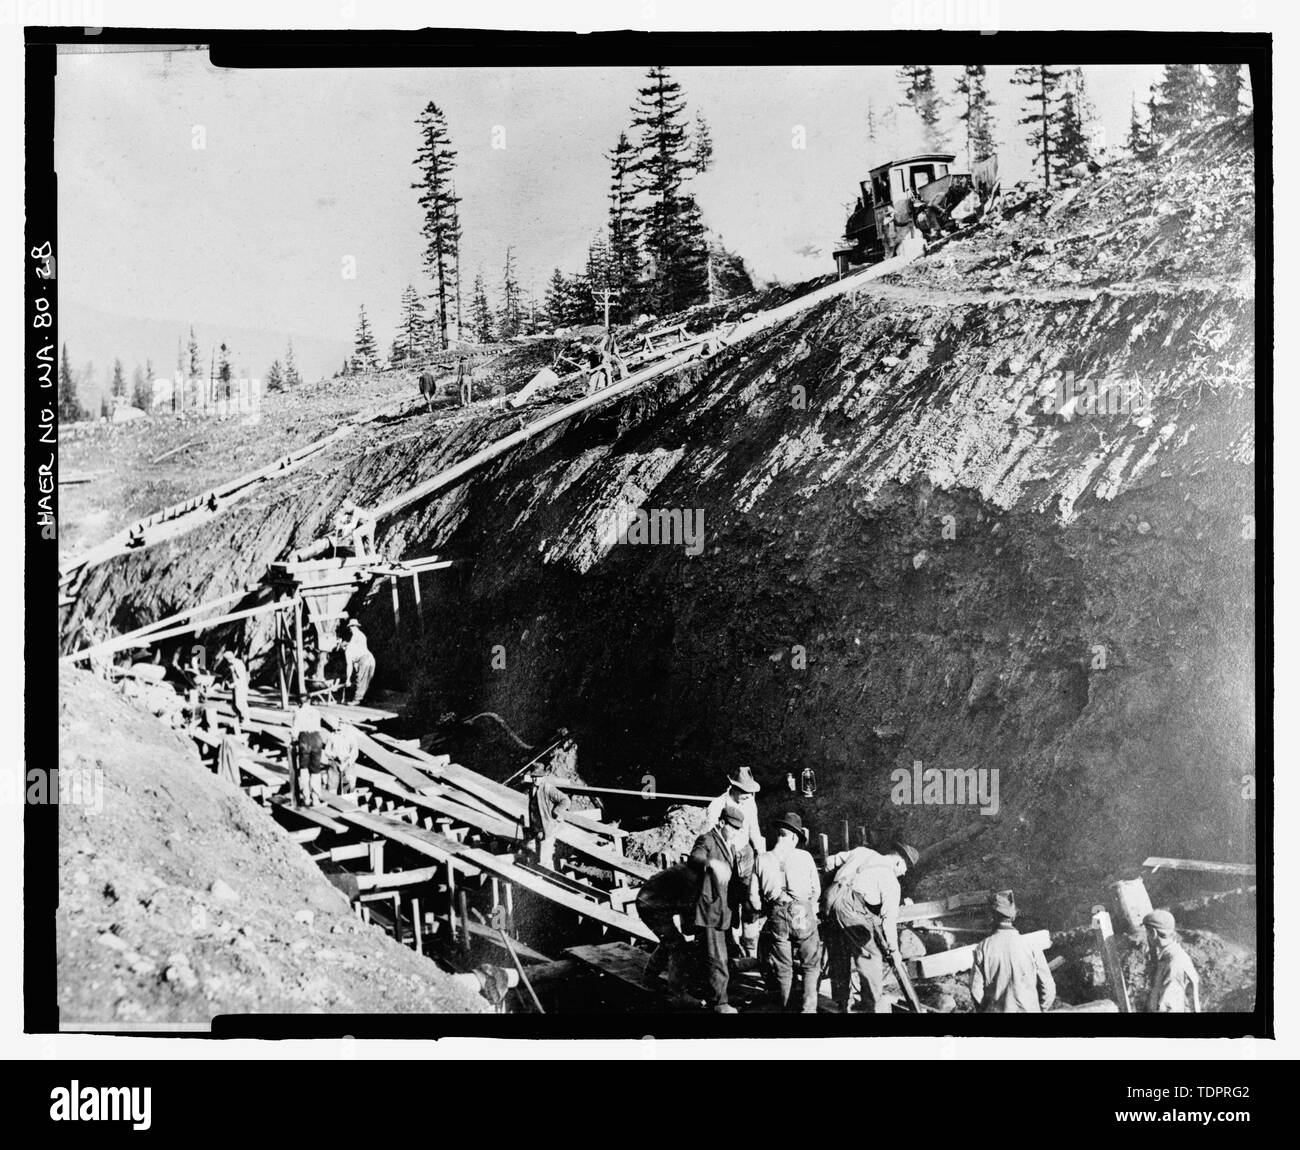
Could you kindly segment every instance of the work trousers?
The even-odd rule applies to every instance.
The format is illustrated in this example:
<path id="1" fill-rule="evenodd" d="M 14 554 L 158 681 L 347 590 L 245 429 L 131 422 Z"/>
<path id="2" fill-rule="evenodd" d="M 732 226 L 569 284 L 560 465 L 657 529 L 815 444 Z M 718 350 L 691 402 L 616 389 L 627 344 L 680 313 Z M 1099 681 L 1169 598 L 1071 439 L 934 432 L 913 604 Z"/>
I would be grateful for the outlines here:
<path id="1" fill-rule="evenodd" d="M 556 837 L 552 835 L 539 837 L 536 842 L 538 860 L 539 864 L 551 870 L 555 870 L 555 859 Z"/>
<path id="2" fill-rule="evenodd" d="M 728 930 L 705 927 L 696 927 L 696 936 L 705 977 L 704 997 L 707 1006 L 712 1008 L 728 1003 L 729 965 Z"/>
<path id="3" fill-rule="evenodd" d="M 833 998 L 843 1012 L 889 1013 L 890 1007 L 883 994 L 884 972 L 884 950 L 879 919 L 872 918 L 863 925 L 843 925 L 834 922 L 832 915 L 829 955 Z"/>
<path id="4" fill-rule="evenodd" d="M 812 908 L 812 919 L 805 918 L 802 930 L 792 926 L 790 906 L 774 907 L 759 938 L 759 954 L 769 992 L 787 1012 L 818 1013 L 818 989 L 821 971 L 821 945 L 816 923 L 816 907 Z M 801 967 L 801 983 L 799 993 L 794 994 L 794 955 L 797 950 Z"/>
<path id="5" fill-rule="evenodd" d="M 361 704 L 364 700 L 369 689 L 375 670 L 375 661 L 373 655 L 368 652 L 358 659 L 355 666 L 354 693 L 352 703 Z"/>

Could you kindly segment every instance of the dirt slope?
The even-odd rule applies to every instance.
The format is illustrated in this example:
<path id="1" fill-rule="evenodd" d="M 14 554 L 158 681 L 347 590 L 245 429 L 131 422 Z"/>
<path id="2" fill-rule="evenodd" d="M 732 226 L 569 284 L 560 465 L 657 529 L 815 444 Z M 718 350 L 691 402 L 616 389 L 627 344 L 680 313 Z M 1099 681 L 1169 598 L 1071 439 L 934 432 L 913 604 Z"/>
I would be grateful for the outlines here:
<path id="1" fill-rule="evenodd" d="M 447 554 L 459 566 L 425 583 L 425 635 L 414 630 L 409 599 L 396 633 L 386 588 L 360 608 L 386 684 L 414 687 L 411 726 L 426 730 L 442 712 L 498 711 L 529 739 L 563 723 L 576 733 L 588 781 L 715 793 L 725 772 L 748 763 L 763 784 L 762 813 L 793 805 L 820 831 L 836 833 L 842 821 L 927 844 L 980 816 L 973 807 L 895 804 L 892 772 L 912 766 L 1000 770 L 1000 816 L 923 884 L 1010 885 L 1050 925 L 1079 922 L 1106 881 L 1153 854 L 1251 858 L 1254 813 L 1242 782 L 1254 769 L 1254 468 L 1253 123 L 1247 118 L 1203 134 L 1152 160 L 1132 161 L 914 264 L 887 283 L 820 306 L 616 406 L 541 437 L 466 483 L 384 525 L 380 539 L 400 554 Z M 313 534 L 343 496 L 376 503 L 518 426 L 518 416 L 488 412 L 402 419 L 179 542 L 163 544 L 91 572 L 64 636 L 92 615 L 121 629 L 239 584 Z M 704 511 L 705 547 L 617 545 L 613 525 L 636 507 Z M 1137 387 L 1140 405 L 1098 414 L 1072 393 L 1083 383 Z M 808 764 L 818 772 L 817 797 L 794 802 L 782 782 Z"/>
<path id="2" fill-rule="evenodd" d="M 102 772 L 102 807 L 64 804 L 59 813 L 58 995 L 63 1023 L 206 1022 L 218 1014 L 285 1012 L 475 1012 L 486 1008 L 482 999 L 451 984 L 433 964 L 352 916 L 346 900 L 258 805 L 217 778 L 199 761 L 192 743 L 132 706 L 90 674 L 65 671 L 60 680 L 60 770 Z"/>

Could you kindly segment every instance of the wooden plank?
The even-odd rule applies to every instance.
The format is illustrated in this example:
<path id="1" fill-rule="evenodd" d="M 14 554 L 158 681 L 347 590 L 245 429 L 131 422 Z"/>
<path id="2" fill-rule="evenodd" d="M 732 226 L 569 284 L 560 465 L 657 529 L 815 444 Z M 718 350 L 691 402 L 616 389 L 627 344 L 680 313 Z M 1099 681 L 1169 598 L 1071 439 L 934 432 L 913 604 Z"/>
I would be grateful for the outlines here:
<path id="1" fill-rule="evenodd" d="M 1101 955 L 1113 998 L 1119 1008 L 1119 1013 L 1133 1013 L 1121 963 L 1115 951 L 1112 925 L 1109 914 L 1102 906 L 1094 907 L 1092 922 L 1098 948 Z"/>
<path id="2" fill-rule="evenodd" d="M 519 827 L 493 813 L 484 812 L 449 798 L 443 794 L 430 782 L 430 791 L 414 794 L 401 789 L 379 771 L 359 765 L 356 769 L 357 777 L 368 781 L 378 790 L 415 806 L 472 826 L 488 834 L 510 841 L 519 841 L 521 837 Z"/>
<path id="3" fill-rule="evenodd" d="M 275 807 L 286 812 L 304 819 L 316 825 L 316 829 L 325 829 L 338 833 L 348 833 L 348 826 L 332 818 L 318 807 L 312 807 L 306 806 L 294 807 L 287 796 L 277 796 L 271 800 Z"/>
<path id="4" fill-rule="evenodd" d="M 1237 875 L 1256 876 L 1256 864 L 1210 862 L 1176 858 L 1150 857 L 1144 860 L 1143 866 L 1153 870 L 1166 869 Z"/>
<path id="5" fill-rule="evenodd" d="M 310 842 L 316 839 L 320 834 L 322 829 L 319 825 L 289 832 L 290 838 L 296 843 L 302 845 Z"/>
<path id="6" fill-rule="evenodd" d="M 933 979 L 967 970 L 972 965 L 977 942 L 950 950 L 905 961 L 913 977 L 920 979 Z M 1051 948 L 1051 932 L 1045 929 L 1022 936 L 1031 947 L 1040 950 Z"/>
<path id="7" fill-rule="evenodd" d="M 360 813 L 334 801 L 334 796 L 326 796 L 325 802 L 335 807 L 341 820 L 350 824 L 408 847 L 450 867 L 461 874 L 472 875 L 478 873 L 478 868 L 472 863 L 460 857 L 460 849 L 458 845 L 431 832 L 387 819 L 383 816 Z"/>
<path id="8" fill-rule="evenodd" d="M 376 874 L 358 874 L 354 876 L 360 890 L 367 891 L 418 885 L 436 880 L 441 874 L 443 869 L 441 865 L 437 865 L 401 871 L 395 871 Z"/>
<path id="9" fill-rule="evenodd" d="M 897 918 L 898 923 L 910 922 L 937 917 L 964 908 L 980 908 L 991 903 L 994 891 L 978 891 L 954 895 L 939 899 L 925 902 L 906 904 L 900 907 Z"/>
<path id="10" fill-rule="evenodd" d="M 670 987 L 663 980 L 647 978 L 644 972 L 651 953 L 636 948 L 625 942 L 615 942 L 597 945 L 588 945 L 566 948 L 566 952 L 584 963 L 641 991 L 664 999 L 680 1009 L 700 1010 L 701 1005 L 698 1001 Z"/>
<path id="11" fill-rule="evenodd" d="M 493 943 L 504 951 L 505 947 L 501 940 L 500 932 L 488 925 L 476 922 L 471 919 L 468 924 L 469 934 Z M 548 964 L 552 961 L 549 957 L 523 943 L 516 938 L 511 937 L 511 942 L 517 955 L 521 958 L 533 962 Z"/>

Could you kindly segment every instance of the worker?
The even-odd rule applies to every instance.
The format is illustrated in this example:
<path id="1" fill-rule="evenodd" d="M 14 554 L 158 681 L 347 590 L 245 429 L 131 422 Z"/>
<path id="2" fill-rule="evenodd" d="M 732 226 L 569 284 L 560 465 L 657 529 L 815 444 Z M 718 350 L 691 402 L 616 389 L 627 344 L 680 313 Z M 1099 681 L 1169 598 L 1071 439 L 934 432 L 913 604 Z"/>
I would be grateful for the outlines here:
<path id="1" fill-rule="evenodd" d="M 335 794 L 352 793 L 355 789 L 357 760 L 359 753 L 359 737 L 355 727 L 344 720 L 325 739 L 323 758 L 326 770 L 326 786 Z"/>
<path id="2" fill-rule="evenodd" d="M 376 667 L 374 656 L 369 649 L 367 639 L 357 619 L 349 619 L 347 623 L 348 631 L 348 638 L 345 650 L 346 667 L 345 696 L 347 688 L 353 688 L 352 703 L 359 705 L 363 702 L 369 689 Z"/>
<path id="3" fill-rule="evenodd" d="M 651 983 L 666 973 L 669 984 L 675 987 L 685 981 L 688 950 L 683 932 L 677 925 L 677 917 L 693 933 L 694 914 L 700 886 L 700 874 L 686 863 L 680 863 L 658 872 L 645 881 L 638 892 L 636 902 L 638 917 L 658 937 L 658 946 L 651 955 L 645 970 L 645 976 Z"/>
<path id="4" fill-rule="evenodd" d="M 291 726 L 291 734 L 295 748 L 299 804 L 313 806 L 321 793 L 322 754 L 324 745 L 321 714 L 307 697 L 295 711 Z"/>
<path id="5" fill-rule="evenodd" d="M 1149 912 L 1142 921 L 1148 935 L 1147 996 L 1147 1011 L 1152 1013 L 1187 1012 L 1187 994 L 1190 989 L 1192 1000 L 1192 1012 L 1200 1013 L 1199 990 L 1199 976 L 1190 958 L 1179 942 L 1174 917 L 1169 910 L 1160 909 Z"/>
<path id="6" fill-rule="evenodd" d="M 472 396 L 474 377 L 472 366 L 467 357 L 463 355 L 457 359 L 456 374 L 456 381 L 458 389 L 460 403 L 462 407 L 472 404 Z"/>
<path id="7" fill-rule="evenodd" d="M 336 547 L 345 547 L 350 549 L 354 557 L 363 558 L 374 556 L 375 519 L 364 514 L 351 500 L 344 500 L 335 515 L 332 533 Z"/>
<path id="8" fill-rule="evenodd" d="M 882 238 L 884 246 L 884 254 L 886 259 L 891 258 L 897 253 L 898 243 L 898 233 L 894 209 L 891 203 L 885 208 L 883 218 L 883 229 Z"/>
<path id="9" fill-rule="evenodd" d="M 901 898 L 900 877 L 916 864 L 920 853 L 910 845 L 899 843 L 884 855 L 864 846 L 828 856 L 825 869 L 835 877 L 826 891 L 825 904 L 833 998 L 843 1012 L 889 1013 L 890 1007 L 883 994 L 884 962 L 898 963 L 897 915 Z"/>
<path id="10" fill-rule="evenodd" d="M 817 1013 L 822 951 L 818 929 L 818 913 L 821 885 L 815 860 L 805 848 L 807 833 L 799 814 L 791 812 L 782 816 L 775 824 L 776 840 L 771 851 L 758 857 L 756 865 L 757 884 L 766 919 L 760 937 L 759 950 L 769 991 L 783 1010 L 807 1013 Z M 793 996 L 794 952 L 797 946 L 802 974 L 801 995 Z"/>
<path id="11" fill-rule="evenodd" d="M 996 921 L 993 932 L 975 947 L 970 980 L 971 995 L 977 1011 L 983 1013 L 1036 1013 L 1048 1011 L 1055 999 L 1055 985 L 1053 977 L 1041 950 L 1030 945 L 1015 927 L 1017 909 L 1009 891 L 996 894 L 991 908 Z"/>
<path id="12" fill-rule="evenodd" d="M 249 673 L 245 662 L 232 652 L 227 650 L 222 652 L 218 659 L 218 667 L 224 665 L 231 686 L 232 698 L 232 705 L 235 715 L 235 734 L 242 733 L 243 725 L 247 723 L 249 718 Z"/>
<path id="13" fill-rule="evenodd" d="M 553 760 L 549 759 L 538 767 L 529 778 L 531 785 L 528 809 L 528 829 L 536 850 L 539 864 L 549 869 L 555 869 L 555 847 L 558 828 L 564 812 L 570 804 L 570 797 L 557 786 Z"/>
<path id="14" fill-rule="evenodd" d="M 761 786 L 754 778 L 750 768 L 742 765 L 734 778 L 728 776 L 729 789 L 713 800 L 706 809 L 705 831 L 717 826 L 722 810 L 729 804 L 737 806 L 745 817 L 745 836 L 755 859 L 766 851 L 766 842 L 760 829 L 755 797 Z M 736 927 L 741 951 L 750 958 L 757 957 L 762 924 L 760 915 L 743 903 Z"/>
<path id="15" fill-rule="evenodd" d="M 757 882 L 754 878 L 754 854 L 746 833 L 746 816 L 739 806 L 730 803 L 724 807 L 719 823 L 697 839 L 687 863 L 700 877 L 694 920 L 702 967 L 706 973 L 705 1004 L 719 1014 L 738 1013 L 727 1001 L 730 968 L 729 935 L 742 907 L 746 906 L 756 913 L 760 910 Z"/>

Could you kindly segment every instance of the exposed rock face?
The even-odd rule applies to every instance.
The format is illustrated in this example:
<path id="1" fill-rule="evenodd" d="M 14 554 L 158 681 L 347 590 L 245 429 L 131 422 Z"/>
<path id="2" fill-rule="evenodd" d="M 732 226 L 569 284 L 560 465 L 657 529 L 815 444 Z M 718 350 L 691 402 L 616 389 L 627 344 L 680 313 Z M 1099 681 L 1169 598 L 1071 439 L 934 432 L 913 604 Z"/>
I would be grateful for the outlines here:
<path id="1" fill-rule="evenodd" d="M 380 537 L 398 553 L 450 555 L 462 565 L 425 581 L 423 638 L 404 597 L 402 634 L 395 634 L 386 588 L 362 612 L 384 679 L 413 683 L 416 715 L 496 710 L 528 737 L 562 724 L 575 732 L 588 782 L 717 793 L 727 770 L 748 763 L 764 786 L 759 806 L 765 818 L 791 805 L 836 839 L 842 822 L 927 843 L 980 816 L 978 806 L 897 802 L 900 769 L 998 769 L 997 825 L 966 849 L 966 876 L 1072 910 L 1101 879 L 1152 854 L 1251 857 L 1254 815 L 1241 781 L 1254 771 L 1254 350 L 1252 124 L 1223 125 L 1153 162 L 1117 164 L 1043 216 L 1032 210 L 922 260 L 888 282 L 818 307 L 611 407 L 547 434 L 460 486 L 386 524 Z M 236 585 L 314 534 L 344 495 L 362 504 L 395 494 L 519 425 L 512 414 L 449 418 L 413 439 L 392 428 L 350 441 L 349 452 L 183 539 L 92 572 L 81 606 L 125 627 Z M 703 546 L 619 542 L 638 511 L 703 515 Z M 817 770 L 817 796 L 794 799 L 781 784 L 808 764 Z"/>

